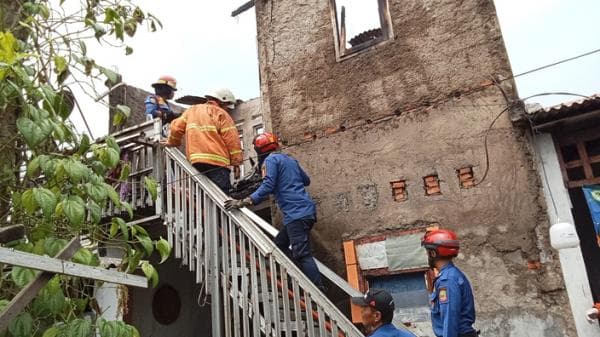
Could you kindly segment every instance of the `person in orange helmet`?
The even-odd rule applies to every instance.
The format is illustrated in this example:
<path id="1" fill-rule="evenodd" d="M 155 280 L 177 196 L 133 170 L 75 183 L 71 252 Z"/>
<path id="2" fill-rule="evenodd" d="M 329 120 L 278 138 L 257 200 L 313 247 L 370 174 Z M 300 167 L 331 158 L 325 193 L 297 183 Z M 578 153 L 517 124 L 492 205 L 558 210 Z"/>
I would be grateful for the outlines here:
<path id="1" fill-rule="evenodd" d="M 156 118 L 162 119 L 163 123 L 167 124 L 177 117 L 177 114 L 173 111 L 168 102 L 168 100 L 172 99 L 177 88 L 177 82 L 175 78 L 170 76 L 161 76 L 152 86 L 156 93 L 149 95 L 145 100 L 145 113 L 148 120 Z"/>
<path id="2" fill-rule="evenodd" d="M 453 259 L 458 255 L 460 246 L 456 233 L 446 229 L 434 229 L 426 232 L 420 244 L 426 249 L 430 267 L 438 270 L 439 274 L 434 283 L 434 289 L 430 297 L 432 326 L 435 336 L 440 337 L 476 337 L 479 333 L 472 327 L 476 319 L 473 292 L 469 281 L 463 272 L 453 264 Z"/>

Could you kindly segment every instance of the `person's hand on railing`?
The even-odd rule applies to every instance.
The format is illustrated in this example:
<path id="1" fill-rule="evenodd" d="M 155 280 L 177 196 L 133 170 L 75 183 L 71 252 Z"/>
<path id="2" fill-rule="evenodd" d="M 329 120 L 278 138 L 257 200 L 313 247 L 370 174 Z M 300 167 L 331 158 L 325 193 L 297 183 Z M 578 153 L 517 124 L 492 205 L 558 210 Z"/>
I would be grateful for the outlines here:
<path id="1" fill-rule="evenodd" d="M 245 207 L 254 205 L 253 204 L 253 200 L 249 197 L 241 200 L 232 199 L 225 201 L 225 205 L 224 205 L 226 210 L 230 211 L 234 209 L 239 209 Z"/>
<path id="2" fill-rule="evenodd" d="M 178 147 L 174 144 L 172 144 L 167 141 L 169 140 L 161 140 L 160 142 L 160 146 L 161 145 L 165 147 Z"/>
<path id="3" fill-rule="evenodd" d="M 596 304 L 595 307 L 586 311 L 586 316 L 587 320 L 591 323 L 598 320 L 600 317 L 600 311 L 598 307 L 600 307 L 600 303 L 598 304 Z"/>

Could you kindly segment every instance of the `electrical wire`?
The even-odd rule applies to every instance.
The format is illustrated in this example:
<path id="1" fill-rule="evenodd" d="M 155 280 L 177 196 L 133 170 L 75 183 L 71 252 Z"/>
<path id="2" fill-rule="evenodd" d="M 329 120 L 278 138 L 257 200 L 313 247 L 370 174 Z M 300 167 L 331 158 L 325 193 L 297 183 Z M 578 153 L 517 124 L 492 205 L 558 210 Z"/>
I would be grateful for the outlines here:
<path id="1" fill-rule="evenodd" d="M 587 56 L 595 54 L 600 52 L 600 48 L 598 48 L 573 57 L 568 58 L 549 64 L 532 69 L 518 74 L 514 75 L 502 80 L 502 82 L 519 77 L 527 75 L 532 73 L 550 68 L 558 65 L 578 59 Z"/>

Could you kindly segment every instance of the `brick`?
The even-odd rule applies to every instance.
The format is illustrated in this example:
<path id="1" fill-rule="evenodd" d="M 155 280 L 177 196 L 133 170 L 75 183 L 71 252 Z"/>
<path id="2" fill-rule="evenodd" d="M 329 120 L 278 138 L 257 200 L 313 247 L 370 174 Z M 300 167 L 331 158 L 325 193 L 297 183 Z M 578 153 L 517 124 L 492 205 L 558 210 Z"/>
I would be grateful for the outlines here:
<path id="1" fill-rule="evenodd" d="M 527 264 L 528 269 L 533 270 L 537 270 L 541 269 L 542 266 L 540 261 L 528 261 Z"/>
<path id="2" fill-rule="evenodd" d="M 401 188 L 405 188 L 406 186 L 406 182 L 404 181 L 396 181 L 391 183 L 393 189 Z"/>
<path id="3" fill-rule="evenodd" d="M 330 127 L 326 129 L 325 130 L 325 134 L 329 135 L 335 133 L 339 131 L 339 128 L 334 127 Z"/>
<path id="4" fill-rule="evenodd" d="M 426 189 L 427 196 L 428 195 L 442 194 L 441 193 L 441 189 L 438 187 L 430 187 Z"/>
<path id="5" fill-rule="evenodd" d="M 437 182 L 438 178 L 437 176 L 427 176 L 423 179 L 425 179 L 425 182 L 429 183 L 433 182 Z"/>

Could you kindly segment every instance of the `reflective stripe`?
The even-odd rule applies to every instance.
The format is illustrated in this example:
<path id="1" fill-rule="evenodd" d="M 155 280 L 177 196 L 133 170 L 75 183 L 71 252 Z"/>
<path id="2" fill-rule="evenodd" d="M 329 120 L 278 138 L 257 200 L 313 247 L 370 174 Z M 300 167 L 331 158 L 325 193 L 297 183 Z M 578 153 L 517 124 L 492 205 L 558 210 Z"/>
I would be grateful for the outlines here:
<path id="1" fill-rule="evenodd" d="M 230 154 L 233 155 L 242 153 L 242 151 L 240 150 L 233 150 L 235 151 L 230 151 Z"/>
<path id="2" fill-rule="evenodd" d="M 220 131 L 220 133 L 223 133 L 236 129 L 236 126 L 232 126 L 230 127 L 222 128 Z"/>
<path id="3" fill-rule="evenodd" d="M 206 153 L 193 153 L 195 154 L 190 154 L 190 160 L 199 159 L 205 159 L 212 160 L 224 163 L 224 164 L 229 165 L 231 161 L 227 158 L 218 155 Z"/>
<path id="4" fill-rule="evenodd" d="M 189 123 L 191 124 L 188 124 L 186 130 L 195 129 L 201 132 L 217 132 L 217 130 L 216 126 L 210 125 L 201 125 L 193 123 Z"/>

